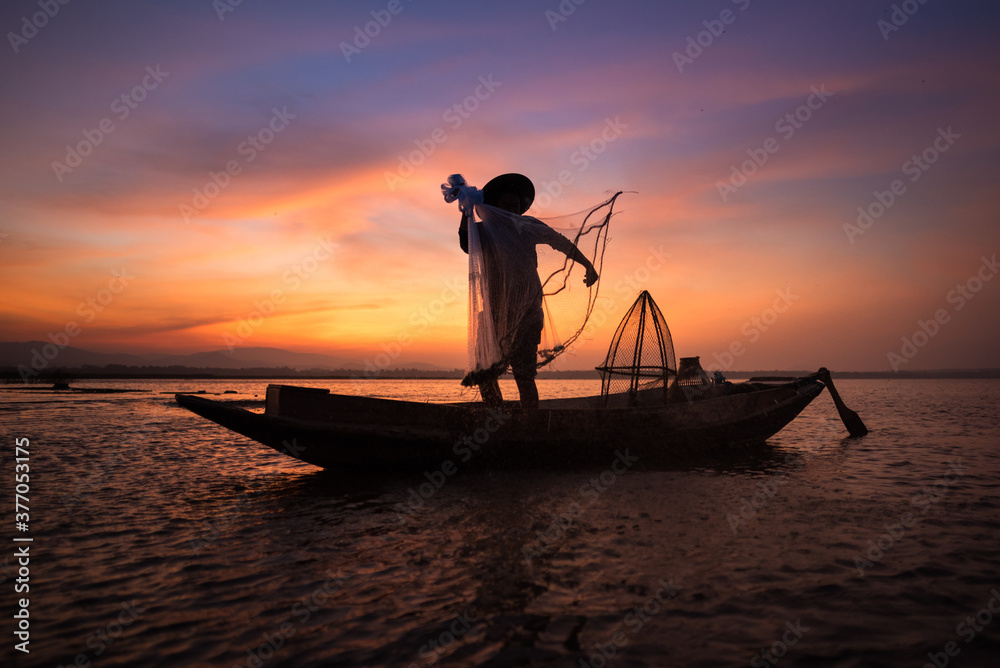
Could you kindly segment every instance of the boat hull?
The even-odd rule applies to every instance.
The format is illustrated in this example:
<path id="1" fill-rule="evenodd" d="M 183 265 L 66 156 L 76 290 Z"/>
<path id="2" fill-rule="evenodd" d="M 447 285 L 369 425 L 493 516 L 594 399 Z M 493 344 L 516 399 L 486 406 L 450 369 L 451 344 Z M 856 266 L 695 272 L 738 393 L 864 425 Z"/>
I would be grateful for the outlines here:
<path id="1" fill-rule="evenodd" d="M 602 397 L 542 401 L 536 411 L 521 411 L 513 401 L 494 411 L 480 403 L 434 404 L 331 394 L 325 390 L 278 385 L 269 386 L 264 415 L 194 395 L 178 394 L 175 399 L 182 406 L 222 426 L 310 464 L 345 471 L 403 471 L 440 469 L 444 465 L 481 468 L 558 468 L 607 465 L 624 452 L 641 468 L 667 465 L 724 449 L 738 449 L 763 443 L 794 419 L 825 387 L 813 376 L 778 385 L 741 384 L 696 401 L 664 404 L 644 396 L 638 406 L 605 409 Z"/>

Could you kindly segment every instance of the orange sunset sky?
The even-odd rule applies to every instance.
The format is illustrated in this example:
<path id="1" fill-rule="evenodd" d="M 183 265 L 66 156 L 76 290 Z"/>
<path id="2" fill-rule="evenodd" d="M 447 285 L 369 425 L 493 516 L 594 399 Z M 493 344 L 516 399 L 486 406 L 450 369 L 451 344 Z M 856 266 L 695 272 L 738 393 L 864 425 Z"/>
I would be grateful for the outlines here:
<path id="1" fill-rule="evenodd" d="M 515 170 L 532 178 L 539 193 L 532 215 L 576 212 L 624 189 L 611 229 L 598 308 L 603 323 L 555 368 L 591 368 L 602 360 L 615 327 L 641 288 L 649 290 L 666 316 L 679 356 L 700 355 L 708 368 L 871 370 L 1000 367 L 1000 288 L 997 166 L 1000 159 L 1000 5 L 986 0 L 909 2 L 725 0 L 663 3 L 598 0 L 466 3 L 396 0 L 361 2 L 47 2 L 5 2 L 0 22 L 6 36 L 0 61 L 3 158 L 0 185 L 0 341 L 42 341 L 71 330 L 71 346 L 102 352 L 195 352 L 241 346 L 270 346 L 360 360 L 394 348 L 398 367 L 420 362 L 458 368 L 465 364 L 467 257 L 457 245 L 458 209 L 442 200 L 439 185 L 456 171 L 478 187 L 497 174 Z M 244 323 L 259 308 L 267 317 Z"/>

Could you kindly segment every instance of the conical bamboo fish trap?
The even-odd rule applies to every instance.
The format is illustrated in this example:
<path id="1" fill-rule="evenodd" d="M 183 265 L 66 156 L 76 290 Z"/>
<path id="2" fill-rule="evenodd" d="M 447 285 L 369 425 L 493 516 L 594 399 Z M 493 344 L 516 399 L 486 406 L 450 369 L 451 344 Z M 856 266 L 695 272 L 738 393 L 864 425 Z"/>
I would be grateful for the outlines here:
<path id="1" fill-rule="evenodd" d="M 638 392 L 663 387 L 662 401 L 666 401 L 666 393 L 671 376 L 676 376 L 676 360 L 671 336 L 664 317 L 648 292 L 644 290 L 639 296 L 617 328 L 604 363 L 596 368 L 602 375 L 602 396 L 607 407 L 616 407 L 634 405 L 638 402 Z"/>

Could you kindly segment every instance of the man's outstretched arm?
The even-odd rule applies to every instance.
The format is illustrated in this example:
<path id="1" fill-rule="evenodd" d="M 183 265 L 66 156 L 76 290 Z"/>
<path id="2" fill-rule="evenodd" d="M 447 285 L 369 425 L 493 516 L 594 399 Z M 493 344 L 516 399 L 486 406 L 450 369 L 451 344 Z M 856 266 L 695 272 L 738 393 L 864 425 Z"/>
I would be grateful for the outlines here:
<path id="1" fill-rule="evenodd" d="M 599 277 L 597 272 L 590 260 L 579 249 L 573 242 L 555 230 L 538 221 L 542 242 L 567 256 L 572 260 L 582 265 L 586 270 L 584 282 L 588 287 L 596 283 Z"/>

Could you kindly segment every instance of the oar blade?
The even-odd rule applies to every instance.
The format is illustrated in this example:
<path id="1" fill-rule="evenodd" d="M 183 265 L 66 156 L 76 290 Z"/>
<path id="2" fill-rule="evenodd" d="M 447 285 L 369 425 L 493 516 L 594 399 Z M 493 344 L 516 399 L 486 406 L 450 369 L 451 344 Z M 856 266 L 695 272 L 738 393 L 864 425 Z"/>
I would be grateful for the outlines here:
<path id="1" fill-rule="evenodd" d="M 857 413 L 846 407 L 838 408 L 841 418 L 851 437 L 859 437 L 867 435 L 869 431 L 863 421 Z"/>
<path id="2" fill-rule="evenodd" d="M 867 435 L 869 431 L 863 421 L 857 413 L 846 406 L 842 400 L 833 383 L 829 370 L 824 367 L 817 372 L 818 377 L 826 386 L 833 399 L 843 423 L 847 429 L 851 437 L 855 438 Z"/>

